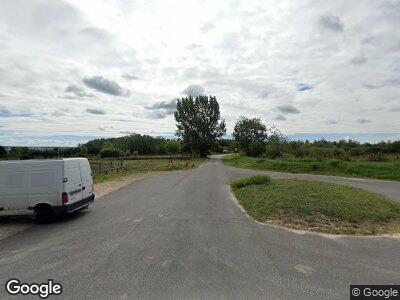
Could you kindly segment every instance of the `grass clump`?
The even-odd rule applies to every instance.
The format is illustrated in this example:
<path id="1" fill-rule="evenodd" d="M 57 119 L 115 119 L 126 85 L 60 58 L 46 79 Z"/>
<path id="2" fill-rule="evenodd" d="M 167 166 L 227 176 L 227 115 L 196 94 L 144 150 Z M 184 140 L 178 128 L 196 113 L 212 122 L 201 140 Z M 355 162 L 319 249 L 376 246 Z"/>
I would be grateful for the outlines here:
<path id="1" fill-rule="evenodd" d="M 253 176 L 247 178 L 236 180 L 236 181 L 232 183 L 232 186 L 237 189 L 247 186 L 252 185 L 257 185 L 266 184 L 271 182 L 271 178 L 268 176 Z"/>
<path id="2" fill-rule="evenodd" d="M 291 228 L 329 233 L 344 234 L 371 235 L 375 234 L 400 232 L 400 204 L 382 196 L 351 187 L 320 182 L 300 180 L 274 180 L 259 184 L 237 184 L 238 181 L 231 183 L 232 189 L 239 202 L 251 217 L 261 222 L 284 226 Z M 252 182 L 251 176 L 246 182 Z"/>

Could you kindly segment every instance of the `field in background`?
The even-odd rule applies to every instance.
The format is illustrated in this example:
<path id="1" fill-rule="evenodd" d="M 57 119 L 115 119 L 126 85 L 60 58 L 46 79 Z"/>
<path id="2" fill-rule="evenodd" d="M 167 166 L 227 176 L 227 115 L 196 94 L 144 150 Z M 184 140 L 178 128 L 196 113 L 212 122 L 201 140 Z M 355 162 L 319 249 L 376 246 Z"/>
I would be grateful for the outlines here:
<path id="1" fill-rule="evenodd" d="M 94 182 L 97 183 L 135 175 L 139 176 L 147 174 L 167 171 L 184 170 L 196 168 L 202 164 L 207 159 L 201 158 L 195 158 L 191 159 L 185 158 L 174 158 L 172 165 L 169 158 L 163 157 L 152 158 L 144 159 L 146 158 L 130 160 L 117 160 L 93 158 L 89 159 L 90 164 L 92 169 Z"/>
<path id="2" fill-rule="evenodd" d="M 360 177 L 400 181 L 400 161 L 396 160 L 379 162 L 355 161 L 329 160 L 318 161 L 318 160 L 308 158 L 304 159 L 298 159 L 294 158 L 288 159 L 278 159 L 258 158 L 236 155 L 230 155 L 223 159 L 224 163 L 231 166 L 242 168 L 261 170 L 279 171 L 293 173 L 306 173 L 353 177 Z"/>

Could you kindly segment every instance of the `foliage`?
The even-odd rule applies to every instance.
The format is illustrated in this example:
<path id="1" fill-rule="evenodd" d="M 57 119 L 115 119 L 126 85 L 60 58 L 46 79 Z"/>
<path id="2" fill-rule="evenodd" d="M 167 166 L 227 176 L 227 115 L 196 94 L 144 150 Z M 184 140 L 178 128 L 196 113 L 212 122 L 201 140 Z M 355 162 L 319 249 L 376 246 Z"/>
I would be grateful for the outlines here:
<path id="1" fill-rule="evenodd" d="M 208 154 L 215 144 L 218 138 L 221 138 L 226 131 L 225 122 L 221 120 L 219 106 L 216 97 L 212 96 L 201 95 L 194 98 L 190 96 L 177 101 L 177 109 L 174 115 L 177 128 L 176 134 L 182 138 L 183 144 L 193 152 L 198 153 L 201 157 L 205 157 Z"/>
<path id="2" fill-rule="evenodd" d="M 259 175 L 261 176 L 255 176 L 249 177 L 242 179 L 237 180 L 232 183 L 232 187 L 236 188 L 240 188 L 250 185 L 252 185 L 267 184 L 271 182 L 271 178 L 268 176 L 263 176 Z"/>
<path id="3" fill-rule="evenodd" d="M 242 116 L 236 123 L 234 127 L 233 137 L 240 147 L 247 155 L 252 156 L 257 156 L 264 152 L 265 143 L 267 139 L 267 130 L 266 125 L 262 124 L 261 119 L 257 118 L 247 118 Z"/>
<path id="4" fill-rule="evenodd" d="M 116 158 L 121 156 L 121 151 L 116 148 L 108 147 L 110 148 L 105 148 L 101 150 L 100 155 L 100 157 L 105 158 Z"/>
<path id="5" fill-rule="evenodd" d="M 172 154 L 173 155 L 177 154 L 180 150 L 180 142 L 176 140 L 170 140 L 166 143 L 165 148 L 168 154 L 170 154 L 170 161 L 173 166 Z"/>
<path id="6" fill-rule="evenodd" d="M 6 149 L 2 146 L 0 144 L 0 158 L 5 158 L 7 157 L 7 153 Z"/>
<path id="7" fill-rule="evenodd" d="M 168 154 L 173 155 L 174 155 L 180 152 L 180 142 L 176 140 L 170 140 L 165 144 L 165 148 Z"/>

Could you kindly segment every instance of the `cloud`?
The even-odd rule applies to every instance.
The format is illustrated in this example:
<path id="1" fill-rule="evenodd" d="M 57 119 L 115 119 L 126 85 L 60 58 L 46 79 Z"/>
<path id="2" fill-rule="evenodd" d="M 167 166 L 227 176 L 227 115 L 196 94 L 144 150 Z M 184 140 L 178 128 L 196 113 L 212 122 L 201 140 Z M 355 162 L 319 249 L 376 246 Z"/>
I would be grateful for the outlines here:
<path id="1" fill-rule="evenodd" d="M 302 91 L 313 90 L 314 87 L 308 84 L 303 83 L 299 83 L 301 84 L 298 84 L 297 89 L 298 91 Z"/>
<path id="2" fill-rule="evenodd" d="M 360 124 L 370 123 L 372 121 L 370 119 L 364 118 L 360 118 L 355 121 Z"/>
<path id="3" fill-rule="evenodd" d="M 188 96 L 196 97 L 196 96 L 204 94 L 204 88 L 202 86 L 198 85 L 189 85 L 188 87 L 184 89 L 182 93 Z"/>
<path id="4" fill-rule="evenodd" d="M 327 120 L 326 123 L 329 124 L 334 125 L 340 123 L 338 121 L 331 119 L 329 120 Z"/>
<path id="5" fill-rule="evenodd" d="M 276 116 L 275 119 L 275 120 L 280 121 L 285 121 L 286 119 L 286 117 L 284 115 L 280 114 Z"/>
<path id="6" fill-rule="evenodd" d="M 331 31 L 338 32 L 343 32 L 344 30 L 344 26 L 340 18 L 334 15 L 323 15 L 325 16 L 321 16 L 318 21 L 321 26 Z"/>
<path id="7" fill-rule="evenodd" d="M 140 78 L 132 74 L 124 73 L 126 74 L 121 75 L 123 78 L 129 81 L 135 80 L 139 80 Z"/>
<path id="8" fill-rule="evenodd" d="M 400 79 L 396 78 L 392 78 L 383 81 L 379 83 L 372 83 L 364 84 L 363 86 L 369 89 L 375 89 L 387 87 L 393 87 L 400 86 Z"/>
<path id="9" fill-rule="evenodd" d="M 301 111 L 294 106 L 292 105 L 282 105 L 277 107 L 279 111 L 280 111 L 284 114 L 299 114 L 300 112 Z"/>
<path id="10" fill-rule="evenodd" d="M 87 86 L 100 92 L 116 96 L 130 97 L 130 91 L 126 89 L 121 88 L 117 83 L 101 76 L 94 76 L 92 77 L 86 77 L 83 79 L 83 83 Z"/>
<path id="11" fill-rule="evenodd" d="M 177 99 L 173 99 L 169 101 L 163 101 L 157 102 L 149 106 L 145 106 L 145 109 L 150 110 L 151 110 L 150 116 L 151 118 L 160 119 L 166 118 L 168 115 L 172 115 L 175 112 L 177 103 Z"/>
<path id="12" fill-rule="evenodd" d="M 215 29 L 216 26 L 213 23 L 209 22 L 208 22 L 204 24 L 200 27 L 200 30 L 203 32 L 208 32 L 214 29 Z"/>
<path id="13" fill-rule="evenodd" d="M 359 55 L 361 56 L 356 56 L 351 59 L 351 63 L 354 65 L 358 65 L 365 64 L 367 61 L 366 57 L 363 55 Z"/>
<path id="14" fill-rule="evenodd" d="M 66 87 L 65 92 L 78 98 L 91 97 L 93 97 L 93 95 L 88 93 L 82 88 L 78 86 L 74 85 L 70 85 Z"/>
<path id="15" fill-rule="evenodd" d="M 104 110 L 95 108 L 87 108 L 86 111 L 88 113 L 98 115 L 104 115 L 107 113 Z"/>

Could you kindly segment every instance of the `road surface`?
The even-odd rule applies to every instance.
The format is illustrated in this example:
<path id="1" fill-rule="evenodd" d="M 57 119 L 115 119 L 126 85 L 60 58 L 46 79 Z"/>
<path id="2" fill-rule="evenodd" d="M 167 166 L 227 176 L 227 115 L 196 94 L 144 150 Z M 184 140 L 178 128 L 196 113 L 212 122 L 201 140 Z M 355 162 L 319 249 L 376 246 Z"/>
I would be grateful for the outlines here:
<path id="1" fill-rule="evenodd" d="M 112 298 L 131 299 L 214 298 L 279 299 L 349 299 L 349 284 L 400 284 L 400 239 L 383 237 L 328 237 L 316 234 L 300 234 L 284 229 L 258 224 L 247 217 L 233 201 L 228 184 L 230 180 L 260 172 L 237 169 L 225 166 L 218 159 L 213 159 L 198 169 L 148 178 L 133 183 L 96 201 L 89 211 L 80 212 L 69 218 L 50 225 L 36 225 L 23 232 L 0 241 L 0 275 L 1 279 L 0 298 L 17 298 L 6 295 L 4 284 L 10 278 L 17 278 L 25 282 L 43 282 L 50 278 L 63 285 L 63 299 L 108 299 Z M 388 189 L 385 182 L 322 177 L 326 180 L 345 182 L 387 194 L 398 200 L 400 183 L 391 182 Z M 273 172 L 274 177 L 294 176 Z"/>

